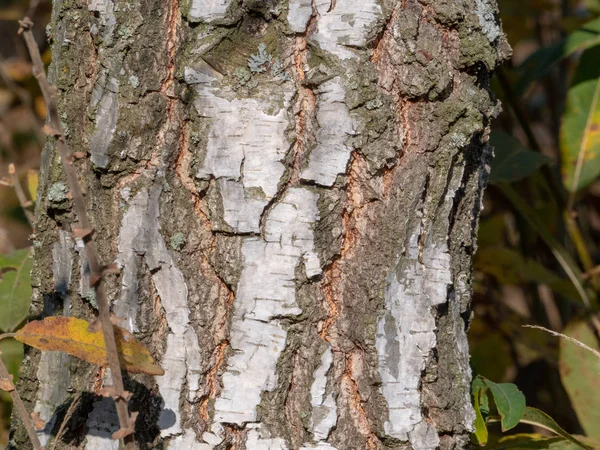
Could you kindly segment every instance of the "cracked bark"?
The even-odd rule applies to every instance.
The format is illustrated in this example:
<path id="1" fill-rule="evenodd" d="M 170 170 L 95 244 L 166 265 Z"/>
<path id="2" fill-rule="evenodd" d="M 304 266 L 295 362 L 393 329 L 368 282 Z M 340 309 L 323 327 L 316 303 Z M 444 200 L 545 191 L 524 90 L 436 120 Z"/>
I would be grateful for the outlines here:
<path id="1" fill-rule="evenodd" d="M 167 1 L 55 0 L 52 25 L 53 61 L 48 73 L 60 91 L 60 107 L 70 146 L 89 155 L 77 163 L 104 264 L 117 260 L 122 273 L 108 277 L 107 288 L 115 311 L 164 365 L 165 377 L 127 376 L 126 388 L 134 393 L 130 409 L 140 411 L 135 435 L 140 449 L 323 449 L 327 450 L 465 448 L 474 418 L 469 399 L 470 374 L 465 333 L 470 314 L 471 264 L 482 192 L 486 184 L 492 150 L 487 144 L 490 121 L 500 108 L 490 92 L 490 73 L 510 52 L 495 17 L 495 1 L 371 0 Z M 43 442 L 51 442 L 76 391 L 85 392 L 58 448 L 99 449 L 116 448 L 109 438 L 117 425 L 111 403 L 96 397 L 107 375 L 81 361 L 30 350 L 23 364 L 19 389 L 32 410 L 39 411 L 48 426 L 39 432 Z M 76 242 L 67 236 L 75 217 L 67 203 L 53 203 L 48 193 L 63 177 L 52 143 L 44 150 L 36 226 L 33 315 L 62 314 L 91 318 L 95 303 L 86 287 L 86 263 Z M 29 449 L 24 431 L 15 424 L 11 448 Z M 38 374 L 46 366 L 53 377 Z"/>

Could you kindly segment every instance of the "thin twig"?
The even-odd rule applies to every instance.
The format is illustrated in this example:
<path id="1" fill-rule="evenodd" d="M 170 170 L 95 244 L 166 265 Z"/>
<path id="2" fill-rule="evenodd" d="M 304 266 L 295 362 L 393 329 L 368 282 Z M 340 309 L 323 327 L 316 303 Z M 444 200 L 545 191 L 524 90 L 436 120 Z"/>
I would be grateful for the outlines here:
<path id="1" fill-rule="evenodd" d="M 545 331 L 554 336 L 563 338 L 591 352 L 600 359 L 600 352 L 594 349 L 574 338 L 558 332 L 553 331 L 541 326 L 533 325 L 523 325 L 523 327 L 538 329 Z"/>
<path id="2" fill-rule="evenodd" d="M 597 266 L 596 266 L 582 274 L 582 279 L 587 279 L 595 275 L 596 275 L 600 274 L 600 265 L 599 265 Z"/>
<path id="3" fill-rule="evenodd" d="M 33 423 L 21 398 L 12 382 L 12 378 L 1 358 L 0 359 L 0 378 L 8 381 L 12 385 L 12 389 L 8 392 L 11 397 L 16 411 L 24 425 L 30 440 L 35 450 L 44 450 L 44 448 L 39 440 Z"/>
<path id="4" fill-rule="evenodd" d="M 18 199 L 20 205 L 23 210 L 30 225 L 33 230 L 34 228 L 35 219 L 34 215 L 30 209 L 32 202 L 28 200 L 22 187 L 14 165 L 15 164 L 10 163 L 8 169 L 9 167 L 9 174 L 11 178 L 11 184 L 15 192 Z"/>
<path id="5" fill-rule="evenodd" d="M 584 270 L 587 272 L 593 269 L 593 261 L 575 217 L 573 215 L 568 209 L 563 213 L 563 217 L 567 232 L 575 248 Z M 594 290 L 599 291 L 600 287 L 596 276 L 592 276 L 591 280 Z"/>
<path id="6" fill-rule="evenodd" d="M 54 136 L 63 165 L 79 222 L 76 230 L 83 241 L 91 272 L 90 283 L 95 290 L 99 313 L 113 384 L 116 392 L 115 401 L 121 430 L 129 430 L 133 426 L 128 409 L 121 369 L 114 333 L 113 325 L 111 321 L 109 304 L 104 291 L 104 268 L 100 265 L 98 253 L 95 242 L 92 238 L 93 230 L 88 217 L 81 185 L 73 164 L 74 157 L 67 147 L 64 137 L 58 112 L 55 89 L 47 80 L 38 47 L 31 30 L 34 23 L 26 16 L 20 23 L 21 27 L 19 31 L 24 38 L 33 63 L 33 73 L 39 84 L 47 106 L 49 123 L 46 127 L 49 133 Z M 133 435 L 129 434 L 123 438 L 126 449 L 133 449 Z"/>
<path id="7" fill-rule="evenodd" d="M 81 393 L 78 393 L 73 400 L 69 406 L 66 412 L 59 429 L 53 442 L 51 450 L 55 450 L 57 443 L 61 440 L 66 428 L 66 426 L 76 409 L 80 402 L 81 398 Z"/>
<path id="8" fill-rule="evenodd" d="M 596 316 L 595 314 L 590 317 L 592 324 L 593 325 L 595 329 L 597 334 L 600 334 L 600 319 L 598 319 L 597 314 Z"/>
<path id="9" fill-rule="evenodd" d="M 14 337 L 16 333 L 3 333 L 1 334 L 0 335 L 0 341 L 7 338 L 14 338 Z"/>

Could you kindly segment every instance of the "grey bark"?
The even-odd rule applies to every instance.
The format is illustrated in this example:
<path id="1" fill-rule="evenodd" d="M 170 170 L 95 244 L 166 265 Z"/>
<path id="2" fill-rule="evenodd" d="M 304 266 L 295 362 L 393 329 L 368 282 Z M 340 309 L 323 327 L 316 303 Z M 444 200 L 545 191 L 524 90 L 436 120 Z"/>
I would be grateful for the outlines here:
<path id="1" fill-rule="evenodd" d="M 488 144 L 489 122 L 500 109 L 490 90 L 490 73 L 510 52 L 497 21 L 495 0 L 438 1 L 434 0 L 196 0 L 178 1 L 56 0 L 51 27 L 53 61 L 48 73 L 59 89 L 61 111 L 70 148 L 88 154 L 77 163 L 103 263 L 117 261 L 122 271 L 106 280 L 114 312 L 149 347 L 166 372 L 164 376 L 127 375 L 126 385 L 134 394 L 130 407 L 140 412 L 135 434 L 140 449 L 445 449 L 466 447 L 474 418 L 469 395 L 470 372 L 466 330 L 470 318 L 471 266 L 478 220 L 492 152 Z M 110 379 L 104 371 L 73 358 L 30 350 L 23 364 L 19 387 L 30 407 L 48 422 L 40 437 L 51 445 L 63 420 L 69 430 L 57 441 L 57 448 L 117 449 L 109 437 L 118 427 L 112 402 L 96 395 Z M 74 217 L 55 150 L 50 142 L 44 151 L 36 218 L 33 316 L 62 314 L 92 319 L 95 308 L 81 245 L 69 237 Z M 12 448 L 29 448 L 22 428 L 14 426 Z M 71 418 L 64 415 L 79 391 L 78 404 Z"/>

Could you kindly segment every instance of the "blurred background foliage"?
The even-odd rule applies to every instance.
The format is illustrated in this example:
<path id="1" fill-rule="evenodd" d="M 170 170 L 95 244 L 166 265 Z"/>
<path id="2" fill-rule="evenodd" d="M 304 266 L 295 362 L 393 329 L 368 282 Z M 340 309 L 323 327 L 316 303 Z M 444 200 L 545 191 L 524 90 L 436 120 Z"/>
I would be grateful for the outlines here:
<path id="1" fill-rule="evenodd" d="M 600 268 L 600 0 L 498 0 L 503 28 L 514 51 L 512 59 L 494 76 L 493 87 L 505 110 L 494 123 L 491 140 L 496 152 L 479 232 L 478 249 L 474 262 L 474 316 L 469 333 L 474 372 L 498 383 L 514 382 L 525 395 L 527 404 L 547 412 L 567 431 L 600 443 L 600 362 L 594 355 L 568 341 L 558 339 L 538 329 L 524 328 L 525 324 L 539 325 L 574 337 L 598 349 Z M 18 22 L 29 10 L 35 24 L 36 35 L 46 64 L 52 58 L 45 40 L 45 27 L 50 18 L 50 0 L 0 0 L 0 221 L 0 332 L 12 332 L 24 321 L 29 300 L 28 276 L 31 265 L 29 235 L 34 231 L 28 221 L 34 200 L 40 154 L 44 139 L 41 131 L 46 111 L 23 42 L 17 34 Z M 21 343 L 4 339 L 0 344 L 3 359 L 15 376 L 24 352 Z M 0 448 L 6 443 L 10 411 L 9 397 L 0 395 Z M 554 441 L 536 446 L 529 442 L 528 448 L 563 448 Z M 533 431 L 520 425 L 515 431 Z"/>
<path id="2" fill-rule="evenodd" d="M 473 367 L 476 373 L 494 381 L 515 383 L 525 395 L 527 404 L 545 411 L 568 432 L 589 437 L 588 445 L 600 441 L 600 361 L 591 353 L 566 340 L 556 338 L 538 329 L 524 328 L 526 324 L 540 325 L 576 338 L 593 348 L 598 349 L 600 265 L 600 0 L 498 0 L 504 30 L 513 49 L 512 59 L 495 74 L 492 87 L 503 105 L 503 112 L 493 124 L 491 139 L 496 156 L 492 166 L 490 185 L 486 191 L 479 233 L 478 249 L 474 262 L 474 318 L 469 331 Z M 519 426 L 514 431 L 521 432 L 532 430 Z"/>
<path id="3" fill-rule="evenodd" d="M 22 38 L 17 35 L 18 23 L 28 12 L 36 23 L 36 37 L 43 53 L 44 62 L 49 63 L 51 56 L 45 40 L 45 27 L 50 18 L 51 4 L 49 0 L 32 1 L 14 0 L 0 0 L 0 333 L 15 331 L 26 319 L 30 296 L 29 275 L 32 263 L 29 248 L 31 244 L 29 237 L 33 231 L 27 216 L 31 216 L 37 183 L 37 175 L 44 138 L 41 129 L 46 115 L 45 104 L 36 80 L 32 75 L 31 64 Z M 10 372 L 17 378 L 18 367 L 24 355 L 22 344 L 14 339 L 2 339 L 0 343 L 1 356 Z M 11 407 L 10 396 L 0 390 L 0 449 L 4 448 L 7 442 Z M 14 170 L 10 170 L 11 163 Z"/>

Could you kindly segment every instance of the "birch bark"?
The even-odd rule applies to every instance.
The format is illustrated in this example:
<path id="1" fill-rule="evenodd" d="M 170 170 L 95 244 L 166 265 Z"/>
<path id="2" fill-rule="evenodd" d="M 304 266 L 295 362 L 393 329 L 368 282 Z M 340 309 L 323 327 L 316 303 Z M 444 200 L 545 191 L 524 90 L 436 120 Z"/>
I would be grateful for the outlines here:
<path id="1" fill-rule="evenodd" d="M 128 376 L 125 384 L 134 394 L 130 406 L 139 412 L 136 437 L 140 449 L 257 450 L 449 449 L 466 447 L 474 416 L 469 399 L 470 368 L 466 332 L 470 315 L 471 265 L 482 194 L 486 184 L 492 151 L 488 144 L 489 122 L 500 109 L 490 90 L 490 73 L 510 52 L 499 26 L 495 0 L 145 0 L 55 0 L 51 27 L 53 61 L 48 73 L 60 91 L 60 106 L 70 147 L 89 155 L 77 163 L 104 264 L 117 260 L 122 273 L 108 277 L 107 288 L 116 316 L 150 348 L 165 370 L 164 377 Z M 113 403 L 96 395 L 110 379 L 104 371 L 58 354 L 31 352 L 23 362 L 20 388 L 29 404 L 48 424 L 39 434 L 45 445 L 90 450 L 119 448 L 109 435 L 118 428 Z M 63 314 L 89 318 L 95 314 L 84 253 L 69 233 L 75 220 L 52 144 L 44 150 L 36 225 L 33 315 Z M 11 448 L 28 449 L 24 431 L 16 425 Z M 57 429 L 67 419 L 67 432 L 56 440 Z M 79 392 L 74 414 L 64 416 Z"/>

